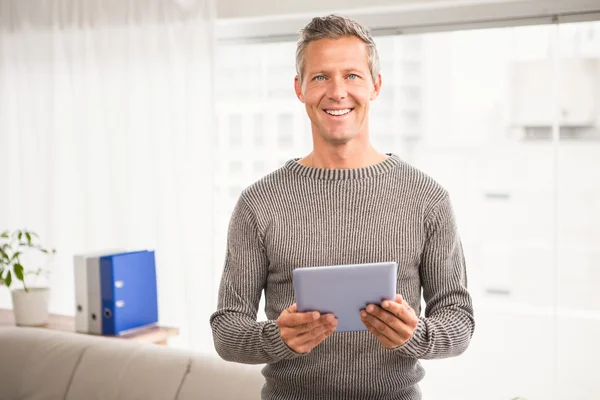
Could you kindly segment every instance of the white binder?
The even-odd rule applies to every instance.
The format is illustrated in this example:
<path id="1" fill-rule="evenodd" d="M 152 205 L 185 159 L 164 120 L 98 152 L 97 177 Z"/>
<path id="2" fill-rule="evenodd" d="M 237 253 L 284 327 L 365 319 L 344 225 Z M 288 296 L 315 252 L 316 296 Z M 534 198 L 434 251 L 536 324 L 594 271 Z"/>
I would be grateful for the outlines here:
<path id="1" fill-rule="evenodd" d="M 101 256 L 119 253 L 127 251 L 123 249 L 114 249 L 97 252 L 74 255 L 75 310 L 75 328 L 76 332 L 102 335 L 102 326 L 100 280 L 100 272 L 99 261 Z"/>
<path id="2" fill-rule="evenodd" d="M 87 280 L 86 257 L 83 255 L 75 255 L 74 260 L 75 307 L 75 328 L 76 332 L 86 333 L 89 332 L 89 328 L 87 315 L 89 310 L 87 287 Z"/>

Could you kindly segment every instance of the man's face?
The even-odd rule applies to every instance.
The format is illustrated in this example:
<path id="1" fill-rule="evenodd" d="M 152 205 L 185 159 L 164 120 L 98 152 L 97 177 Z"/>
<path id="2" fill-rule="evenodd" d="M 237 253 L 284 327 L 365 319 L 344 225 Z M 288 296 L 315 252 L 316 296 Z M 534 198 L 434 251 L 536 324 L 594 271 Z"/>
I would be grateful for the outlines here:
<path id="1" fill-rule="evenodd" d="M 329 143 L 340 144 L 346 143 L 359 136 L 366 137 L 368 133 L 368 118 L 370 102 L 378 96 L 381 84 L 381 77 L 377 76 L 377 82 L 373 82 L 368 63 L 368 52 L 366 44 L 357 37 L 346 37 L 339 39 L 323 39 L 311 42 L 307 46 L 304 56 L 303 80 L 301 84 L 298 76 L 295 80 L 295 88 L 297 96 L 305 105 L 309 117 L 312 123 L 313 134 L 318 133 L 322 139 Z"/>

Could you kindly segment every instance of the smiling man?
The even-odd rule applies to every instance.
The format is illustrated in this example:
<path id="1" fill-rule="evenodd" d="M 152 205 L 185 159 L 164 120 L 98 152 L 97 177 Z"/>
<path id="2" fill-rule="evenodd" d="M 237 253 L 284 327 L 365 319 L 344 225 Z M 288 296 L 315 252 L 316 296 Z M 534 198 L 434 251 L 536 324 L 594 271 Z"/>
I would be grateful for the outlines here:
<path id="1" fill-rule="evenodd" d="M 375 50 L 375 45 L 366 43 L 359 37 L 342 35 L 336 38 L 330 38 L 318 32 L 317 37 L 300 44 L 297 51 L 297 66 L 298 74 L 295 79 L 295 90 L 298 97 L 306 106 L 307 113 L 312 123 L 313 145 L 313 152 L 299 162 L 307 166 L 331 168 L 355 168 L 375 164 L 384 160 L 386 156 L 378 153 L 369 143 L 369 116 L 370 102 L 377 98 L 381 85 L 381 76 L 372 72 L 371 65 L 378 69 L 377 54 L 369 54 Z"/>
<path id="2" fill-rule="evenodd" d="M 419 360 L 458 356 L 466 350 L 474 331 L 473 306 L 467 287 L 466 265 L 448 192 L 432 179 L 394 155 L 380 153 L 369 142 L 369 110 L 382 86 L 377 50 L 368 29 L 349 18 L 333 15 L 314 19 L 302 31 L 296 54 L 297 75 L 294 84 L 297 97 L 304 104 L 311 123 L 313 151 L 305 157 L 290 160 L 281 168 L 245 189 L 239 199 L 230 221 L 226 258 L 219 294 L 218 308 L 210 319 L 216 351 L 226 360 L 252 364 L 266 364 L 263 373 L 266 379 L 262 399 L 422 399 L 418 384 L 425 374 Z M 292 273 L 295 268 L 326 265 L 368 263 L 394 260 L 399 264 L 396 300 L 369 306 L 360 314 L 367 331 L 335 333 L 337 321 L 333 315 L 296 312 Z M 256 319 L 262 291 L 266 297 L 267 322 Z M 421 294 L 427 304 L 421 311 Z"/>

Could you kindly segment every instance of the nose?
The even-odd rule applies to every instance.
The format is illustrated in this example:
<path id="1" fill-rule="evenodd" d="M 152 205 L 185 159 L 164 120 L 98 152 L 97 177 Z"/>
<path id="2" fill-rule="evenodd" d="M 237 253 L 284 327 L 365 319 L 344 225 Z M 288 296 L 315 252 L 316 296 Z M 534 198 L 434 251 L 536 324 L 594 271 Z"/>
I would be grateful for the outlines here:
<path id="1" fill-rule="evenodd" d="M 328 90 L 328 97 L 333 101 L 339 102 L 347 97 L 347 91 L 344 79 L 336 78 L 330 80 L 330 84 Z"/>

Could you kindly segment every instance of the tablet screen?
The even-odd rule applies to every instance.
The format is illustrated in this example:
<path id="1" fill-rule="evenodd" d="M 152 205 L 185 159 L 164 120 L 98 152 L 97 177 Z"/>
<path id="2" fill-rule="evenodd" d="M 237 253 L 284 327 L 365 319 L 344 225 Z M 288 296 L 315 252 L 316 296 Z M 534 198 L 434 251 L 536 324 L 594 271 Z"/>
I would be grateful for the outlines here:
<path id="1" fill-rule="evenodd" d="M 380 304 L 384 299 L 395 301 L 396 291 L 397 271 L 398 267 L 396 262 L 382 262 L 378 263 L 356 264 L 297 268 L 293 272 L 293 280 L 298 312 L 318 311 L 322 313 L 333 313 L 338 320 L 336 332 L 357 331 L 367 330 L 360 317 L 360 310 L 364 309 L 368 304 Z"/>

